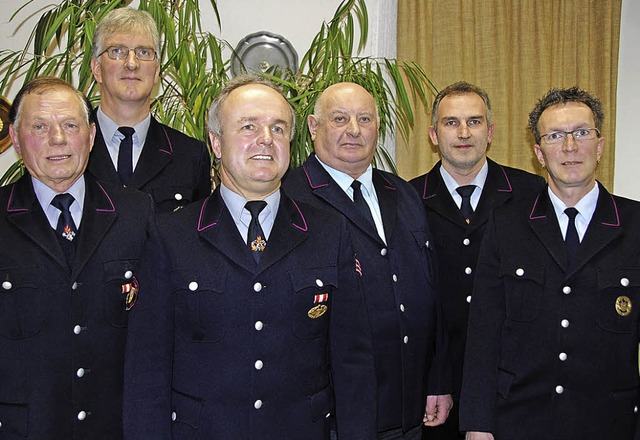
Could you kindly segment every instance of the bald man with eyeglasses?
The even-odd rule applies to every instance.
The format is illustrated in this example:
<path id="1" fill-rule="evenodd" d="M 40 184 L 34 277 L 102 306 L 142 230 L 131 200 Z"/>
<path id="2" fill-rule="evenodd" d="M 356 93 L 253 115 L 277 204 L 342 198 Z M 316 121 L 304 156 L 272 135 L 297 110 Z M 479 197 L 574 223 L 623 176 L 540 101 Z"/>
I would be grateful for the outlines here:
<path id="1" fill-rule="evenodd" d="M 96 111 L 97 129 L 95 142 L 87 170 L 100 180 L 134 188 L 149 193 L 154 201 L 158 212 L 174 211 L 191 202 L 205 198 L 211 191 L 211 158 L 205 144 L 157 121 L 150 112 L 152 94 L 160 79 L 159 48 L 159 35 L 156 23 L 149 13 L 131 8 L 119 8 L 108 13 L 97 26 L 93 41 L 93 57 L 91 65 L 94 77 L 101 87 L 101 101 Z"/>

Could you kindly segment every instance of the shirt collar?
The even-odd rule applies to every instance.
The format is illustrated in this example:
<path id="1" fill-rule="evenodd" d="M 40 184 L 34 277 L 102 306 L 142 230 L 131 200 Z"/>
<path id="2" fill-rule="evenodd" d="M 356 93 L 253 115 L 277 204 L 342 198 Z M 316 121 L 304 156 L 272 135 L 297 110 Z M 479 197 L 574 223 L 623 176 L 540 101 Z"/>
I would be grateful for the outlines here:
<path id="1" fill-rule="evenodd" d="M 96 115 L 103 137 L 108 145 L 115 145 L 117 148 L 124 137 L 124 135 L 118 131 L 119 125 L 112 121 L 102 110 L 99 106 Z M 144 145 L 150 125 L 151 118 L 151 114 L 148 114 L 147 117 L 133 127 L 135 131 L 134 137 L 137 137 L 140 147 Z"/>
<path id="2" fill-rule="evenodd" d="M 323 162 L 316 156 L 316 158 L 321 165 L 345 193 L 349 194 L 349 190 L 353 181 L 356 180 L 348 174 L 333 168 Z M 362 175 L 357 178 L 367 190 L 369 194 L 375 194 L 372 178 L 373 174 L 373 166 L 370 164 Z"/>
<path id="3" fill-rule="evenodd" d="M 452 197 L 459 196 L 456 190 L 460 185 L 455 180 L 451 174 L 441 164 L 440 169 L 440 173 L 449 193 L 453 196 Z M 486 159 L 484 164 L 480 170 L 474 178 L 470 184 L 477 186 L 481 190 L 473 193 L 481 193 L 487 178 L 488 174 L 488 162 Z"/>
<path id="4" fill-rule="evenodd" d="M 228 209 L 236 225 L 240 223 L 246 226 L 250 223 L 250 215 L 244 208 L 247 201 L 244 197 L 228 188 L 222 182 L 220 185 L 220 194 Z M 261 223 L 263 222 L 262 218 L 267 218 L 274 220 L 277 213 L 281 195 L 279 189 L 264 199 L 267 205 L 260 214 Z"/>
<path id="5" fill-rule="evenodd" d="M 586 224 L 590 223 L 592 217 L 595 211 L 599 194 L 599 188 L 596 182 L 594 184 L 594 188 L 579 200 L 574 206 L 579 212 L 578 216 L 582 216 L 584 219 Z M 569 207 L 558 197 L 553 192 L 549 186 L 548 189 L 548 193 L 558 219 L 563 217 L 565 209 Z"/>

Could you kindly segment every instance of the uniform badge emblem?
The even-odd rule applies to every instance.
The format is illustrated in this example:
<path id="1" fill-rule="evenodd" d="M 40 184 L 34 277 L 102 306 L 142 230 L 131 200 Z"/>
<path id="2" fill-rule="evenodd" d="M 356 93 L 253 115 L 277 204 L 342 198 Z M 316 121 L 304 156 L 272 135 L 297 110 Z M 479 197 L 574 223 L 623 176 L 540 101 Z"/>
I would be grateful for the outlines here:
<path id="1" fill-rule="evenodd" d="M 66 239 L 70 241 L 74 241 L 72 240 L 74 239 L 76 234 L 71 228 L 69 225 L 65 225 L 62 234 L 62 236 Z"/>
<path id="2" fill-rule="evenodd" d="M 617 298 L 615 304 L 615 308 L 617 313 L 621 316 L 627 316 L 631 313 L 632 309 L 632 303 L 629 297 L 622 295 Z"/>
<path id="3" fill-rule="evenodd" d="M 263 236 L 257 236 L 257 238 L 251 242 L 251 250 L 254 251 L 263 251 L 266 247 L 266 241 L 261 237 Z"/>
<path id="4" fill-rule="evenodd" d="M 314 304 L 316 304 L 328 301 L 329 295 L 328 293 L 325 293 L 321 294 L 316 294 L 314 297 Z"/>
<path id="5" fill-rule="evenodd" d="M 323 304 L 319 304 L 308 311 L 308 317 L 312 319 L 316 319 L 323 315 L 327 310 L 327 306 Z"/>
<path id="6" fill-rule="evenodd" d="M 356 257 L 355 262 L 355 269 L 358 274 L 362 277 L 362 271 L 360 263 L 358 259 Z"/>
<path id="7" fill-rule="evenodd" d="M 139 285 L 137 280 L 134 276 L 131 281 L 126 283 L 122 285 L 122 292 L 125 296 L 125 307 L 126 311 L 130 311 L 133 307 L 137 299 L 139 291 Z"/>

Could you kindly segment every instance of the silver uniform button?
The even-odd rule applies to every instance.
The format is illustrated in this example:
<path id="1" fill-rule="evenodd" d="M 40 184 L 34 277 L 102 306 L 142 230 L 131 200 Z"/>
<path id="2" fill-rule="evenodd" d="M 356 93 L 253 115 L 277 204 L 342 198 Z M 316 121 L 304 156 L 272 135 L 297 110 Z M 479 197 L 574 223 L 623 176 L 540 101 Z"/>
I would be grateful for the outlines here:
<path id="1" fill-rule="evenodd" d="M 466 246 L 470 245 L 470 239 L 466 238 L 463 241 L 463 245 Z"/>
<path id="2" fill-rule="evenodd" d="M 254 408 L 256 409 L 260 409 L 262 406 L 263 402 L 259 399 L 254 402 Z"/>
<path id="3" fill-rule="evenodd" d="M 472 269 L 470 267 L 466 267 L 465 270 L 465 274 L 470 275 L 472 273 Z"/>
<path id="4" fill-rule="evenodd" d="M 555 390 L 557 394 L 561 394 L 565 391 L 564 390 L 563 386 L 559 385 L 557 386 L 556 386 Z"/>
<path id="5" fill-rule="evenodd" d="M 570 294 L 572 290 L 570 286 L 564 286 L 562 290 L 564 294 Z"/>
<path id="6" fill-rule="evenodd" d="M 177 417 L 177 415 L 175 411 L 174 410 L 171 414 L 171 419 L 172 421 L 176 421 Z"/>
<path id="7" fill-rule="evenodd" d="M 387 250 L 386 248 L 382 248 L 380 252 L 380 253 L 382 256 L 386 256 L 387 254 Z"/>
<path id="8" fill-rule="evenodd" d="M 81 421 L 85 420 L 87 413 L 84 411 L 80 411 L 77 415 L 77 419 Z"/>
<path id="9" fill-rule="evenodd" d="M 568 357 L 566 353 L 562 352 L 559 355 L 559 359 L 562 361 L 566 361 Z"/>
<path id="10" fill-rule="evenodd" d="M 78 287 L 78 283 L 76 282 L 74 282 L 71 287 L 71 289 L 75 291 L 75 289 L 76 291 Z"/>
<path id="11" fill-rule="evenodd" d="M 524 269 L 520 268 L 518 268 L 515 273 L 516 273 L 517 276 L 522 277 L 524 274 Z"/>
<path id="12" fill-rule="evenodd" d="M 177 192 L 174 196 L 175 200 L 179 201 L 183 199 L 183 198 L 182 194 L 178 193 Z"/>
<path id="13" fill-rule="evenodd" d="M 470 295 L 466 297 L 466 299 L 467 303 L 471 303 L 472 296 Z"/>
<path id="14" fill-rule="evenodd" d="M 425 243 L 426 248 L 429 249 L 430 247 L 430 242 L 427 240 Z"/>
<path id="15" fill-rule="evenodd" d="M 405 311 L 405 307 L 404 304 L 400 304 L 400 311 L 403 312 Z"/>
<path id="16" fill-rule="evenodd" d="M 392 277 L 393 281 L 396 282 L 398 281 L 398 278 L 396 274 L 393 274 Z"/>
<path id="17" fill-rule="evenodd" d="M 264 366 L 263 361 L 259 360 L 257 360 L 254 365 L 255 369 L 257 370 L 261 370 L 263 367 Z"/>
<path id="18" fill-rule="evenodd" d="M 129 270 L 127 271 L 126 271 L 124 275 L 125 279 L 127 279 L 127 280 L 132 278 L 133 276 L 133 272 Z"/>
<path id="19" fill-rule="evenodd" d="M 403 340 L 404 344 L 407 344 L 409 339 L 409 337 L 408 336 L 404 336 Z"/>
<path id="20" fill-rule="evenodd" d="M 257 282 L 256 282 L 253 287 L 253 288 L 255 292 L 259 292 L 261 291 L 263 287 L 261 283 Z"/>
<path id="21" fill-rule="evenodd" d="M 255 329 L 258 331 L 262 330 L 263 328 L 263 323 L 260 321 L 256 321 L 254 325 Z"/>
<path id="22" fill-rule="evenodd" d="M 323 287 L 324 284 L 323 284 L 322 280 L 318 279 L 317 278 L 315 282 L 318 287 Z"/>
<path id="23" fill-rule="evenodd" d="M 73 332 L 77 335 L 79 335 L 81 333 L 82 329 L 80 325 L 76 325 L 75 327 L 74 325 Z"/>
<path id="24" fill-rule="evenodd" d="M 633 412 L 636 413 L 638 413 L 638 406 L 634 406 Z"/>
<path id="25" fill-rule="evenodd" d="M 85 369 L 83 368 L 79 368 L 76 373 L 77 377 L 81 378 L 82 377 L 85 375 Z"/>
<path id="26" fill-rule="evenodd" d="M 197 282 L 195 281 L 193 281 L 188 284 L 188 289 L 191 291 L 195 291 L 197 290 L 199 286 Z"/>
<path id="27" fill-rule="evenodd" d="M 10 290 L 12 287 L 12 283 L 9 281 L 4 281 L 2 284 L 3 289 L 8 290 Z"/>
<path id="28" fill-rule="evenodd" d="M 564 328 L 570 327 L 569 326 L 569 321 L 567 319 L 563 319 L 561 322 L 561 326 Z"/>
<path id="29" fill-rule="evenodd" d="M 629 283 L 629 280 L 626 278 L 622 278 L 620 281 L 621 285 L 624 287 L 628 287 Z"/>

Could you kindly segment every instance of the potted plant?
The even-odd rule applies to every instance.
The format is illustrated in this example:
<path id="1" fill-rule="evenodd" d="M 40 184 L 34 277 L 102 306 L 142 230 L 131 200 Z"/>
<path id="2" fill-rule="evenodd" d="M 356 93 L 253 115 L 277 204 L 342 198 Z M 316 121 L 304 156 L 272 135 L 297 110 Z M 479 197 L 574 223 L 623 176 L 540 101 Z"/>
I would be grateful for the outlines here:
<path id="1" fill-rule="evenodd" d="M 368 37 L 368 14 L 365 0 L 343 0 L 331 20 L 323 24 L 303 57 L 295 75 L 291 70 L 273 69 L 265 73 L 282 86 L 294 106 L 299 127 L 291 146 L 291 166 L 299 166 L 313 149 L 308 131 L 303 128 L 319 93 L 327 86 L 339 81 L 358 82 L 372 92 L 380 110 L 381 140 L 397 130 L 406 139 L 414 123 L 413 104 L 417 102 L 426 105 L 429 97 L 435 90 L 423 69 L 416 63 L 399 62 L 393 59 L 360 56 Z M 199 0 L 141 0 L 138 8 L 150 12 L 158 24 L 161 36 L 160 71 L 161 83 L 151 109 L 158 120 L 202 140 L 206 140 L 206 112 L 211 101 L 228 78 L 229 61 L 224 58 L 223 51 L 231 46 L 202 29 Z M 109 10 L 127 5 L 124 0 L 64 0 L 58 5 L 47 8 L 38 21 L 23 51 L 0 50 L 0 95 L 15 81 L 25 82 L 39 75 L 55 75 L 75 84 L 95 103 L 100 102 L 100 92 L 91 72 L 91 43 L 96 25 Z M 18 160 L 0 179 L 1 185 L 15 180 L 25 171 Z M 395 165 L 385 150 L 380 148 L 376 159 L 395 171 Z M 216 0 L 209 0 L 219 25 L 220 21 Z M 34 1 L 30 0 L 18 9 L 11 20 Z M 33 53 L 28 52 L 33 41 Z"/>

